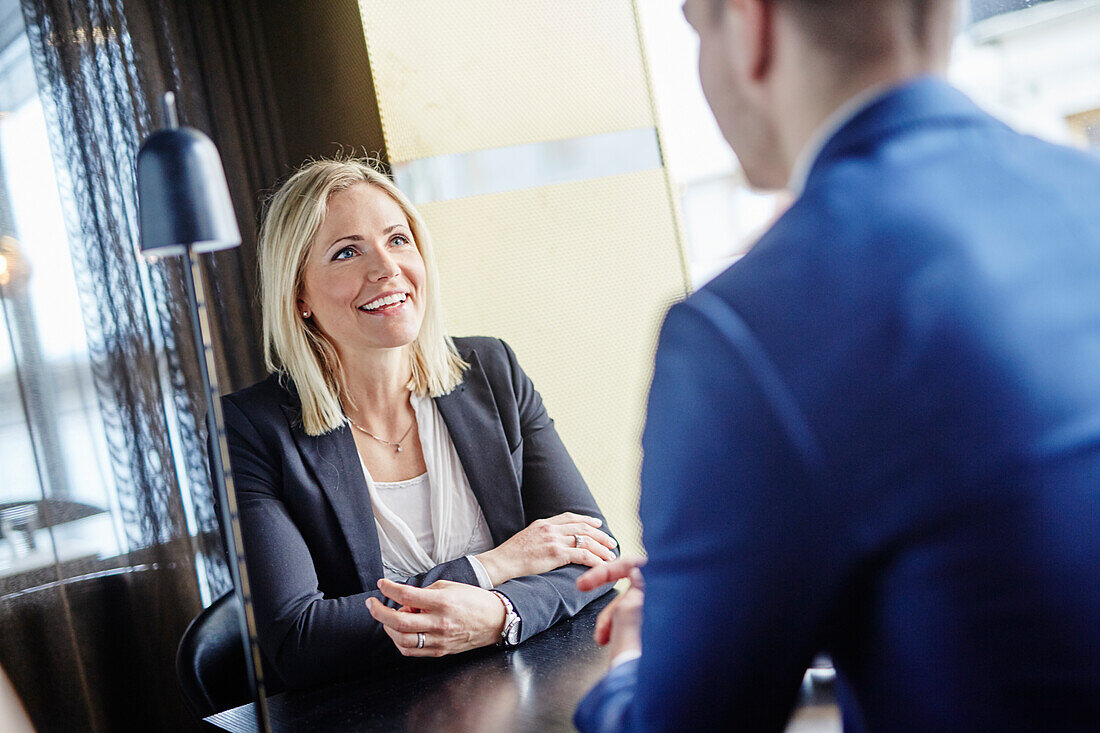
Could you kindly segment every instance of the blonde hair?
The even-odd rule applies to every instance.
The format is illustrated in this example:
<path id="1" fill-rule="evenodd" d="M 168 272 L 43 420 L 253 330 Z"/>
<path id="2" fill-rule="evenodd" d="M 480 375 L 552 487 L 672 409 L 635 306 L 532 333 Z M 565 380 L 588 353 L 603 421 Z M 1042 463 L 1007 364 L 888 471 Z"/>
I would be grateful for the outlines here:
<path id="1" fill-rule="evenodd" d="M 353 405 L 335 347 L 314 323 L 299 317 L 296 302 L 302 290 L 303 273 L 309 250 L 327 212 L 327 204 L 334 195 L 363 182 L 387 193 L 402 209 L 425 266 L 424 316 L 420 331 L 410 346 L 411 376 L 407 387 L 418 395 L 435 397 L 448 393 L 460 382 L 467 367 L 444 328 L 438 285 L 438 273 L 428 229 L 408 198 L 369 159 L 314 159 L 301 167 L 280 186 L 268 202 L 260 230 L 259 249 L 262 318 L 265 362 L 269 371 L 292 380 L 302 403 L 302 424 L 307 434 L 316 436 L 340 427 L 348 422 L 341 403 Z"/>

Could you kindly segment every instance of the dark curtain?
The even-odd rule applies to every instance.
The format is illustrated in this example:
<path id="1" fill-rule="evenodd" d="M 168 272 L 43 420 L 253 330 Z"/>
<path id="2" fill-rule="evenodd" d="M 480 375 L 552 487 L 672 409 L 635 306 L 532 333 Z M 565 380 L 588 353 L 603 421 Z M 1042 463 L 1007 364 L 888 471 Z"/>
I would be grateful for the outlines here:
<path id="1" fill-rule="evenodd" d="M 241 247 L 206 257 L 205 281 L 214 305 L 215 344 L 223 389 L 235 389 L 261 379 L 255 234 L 260 194 L 283 173 L 276 162 L 285 159 L 275 114 L 269 109 L 270 86 L 254 3 L 145 0 L 21 0 L 60 185 L 66 201 L 69 234 L 97 396 L 105 425 L 129 552 L 80 577 L 58 577 L 43 594 L 30 593 L 0 610 L 5 627 L 0 657 L 41 730 L 184 730 L 192 727 L 179 704 L 172 661 L 180 633 L 200 608 L 203 588 L 208 602 L 229 588 L 205 462 L 205 401 L 199 379 L 179 258 L 144 263 L 139 256 L 134 165 L 141 141 L 162 123 L 159 100 L 164 91 L 176 91 L 180 123 L 207 131 L 221 150 L 244 241 Z M 30 658 L 35 645 L 46 645 L 39 658 Z"/>

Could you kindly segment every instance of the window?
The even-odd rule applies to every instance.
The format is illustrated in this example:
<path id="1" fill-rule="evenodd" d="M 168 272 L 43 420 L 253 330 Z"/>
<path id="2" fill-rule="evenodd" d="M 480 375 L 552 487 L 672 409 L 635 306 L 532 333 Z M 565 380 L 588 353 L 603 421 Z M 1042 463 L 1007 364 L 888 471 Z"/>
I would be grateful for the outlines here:
<path id="1" fill-rule="evenodd" d="M 1100 42 L 1100 0 L 1049 0 L 1045 2 L 999 3 L 1022 7 L 969 24 L 957 37 L 950 75 L 952 80 L 982 106 L 1021 131 L 1064 144 L 1089 148 L 1088 115 L 1100 107 Z M 978 7 L 989 3 L 973 2 L 975 18 L 981 17 Z"/>
<path id="2" fill-rule="evenodd" d="M 60 197 L 26 38 L 21 34 L 3 33 L 12 40 L 0 52 L 0 292 L 3 316 L 0 328 L 0 596 L 24 591 L 29 587 L 56 578 L 42 569 L 55 568 L 67 576 L 94 568 L 88 561 L 118 555 L 125 549 L 118 504 L 107 454 L 106 438 L 97 403 Z M 21 22 L 17 13 L 9 22 Z"/>
<path id="3" fill-rule="evenodd" d="M 969 4 L 970 22 L 980 22 L 991 17 L 1024 9 L 1047 2 L 1052 0 L 971 0 Z"/>
<path id="4" fill-rule="evenodd" d="M 1074 140 L 1079 146 L 1100 152 L 1100 109 L 1095 109 L 1090 111 L 1073 114 L 1067 117 L 1067 122 Z"/>

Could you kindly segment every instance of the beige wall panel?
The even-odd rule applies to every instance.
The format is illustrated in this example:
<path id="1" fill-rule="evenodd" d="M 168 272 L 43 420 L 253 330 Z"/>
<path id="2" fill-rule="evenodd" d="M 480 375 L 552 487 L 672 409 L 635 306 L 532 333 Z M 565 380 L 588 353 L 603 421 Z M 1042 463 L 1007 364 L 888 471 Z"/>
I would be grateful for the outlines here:
<path id="1" fill-rule="evenodd" d="M 685 294 L 686 285 L 663 170 L 656 169 L 625 175 L 427 204 L 420 206 L 433 237 L 441 271 L 443 300 L 450 333 L 457 335 L 492 335 L 508 341 L 543 397 L 561 435 L 626 550 L 640 550 L 640 528 L 636 517 L 641 429 L 659 321 L 670 304 Z"/>
<path id="2" fill-rule="evenodd" d="M 514 0 L 359 0 L 389 161 L 393 163 L 446 154 L 654 126 L 631 0 L 549 0 L 521 2 Z"/>

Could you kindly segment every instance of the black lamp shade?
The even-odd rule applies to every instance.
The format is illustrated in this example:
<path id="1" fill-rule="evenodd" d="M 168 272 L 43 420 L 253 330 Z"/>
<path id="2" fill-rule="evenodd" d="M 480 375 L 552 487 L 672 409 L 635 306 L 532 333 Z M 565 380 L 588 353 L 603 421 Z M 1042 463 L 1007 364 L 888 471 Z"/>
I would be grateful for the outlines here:
<path id="1" fill-rule="evenodd" d="M 241 238 L 222 164 L 215 145 L 205 134 L 193 128 L 174 127 L 153 132 L 139 150 L 136 169 L 141 237 L 141 251 L 146 255 L 164 256 L 182 254 L 188 244 L 197 254 L 230 248 L 240 244 Z"/>

